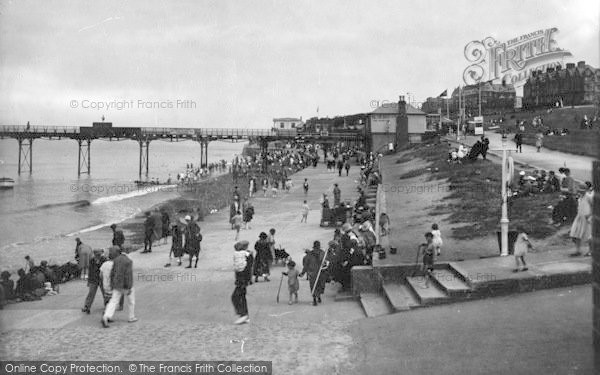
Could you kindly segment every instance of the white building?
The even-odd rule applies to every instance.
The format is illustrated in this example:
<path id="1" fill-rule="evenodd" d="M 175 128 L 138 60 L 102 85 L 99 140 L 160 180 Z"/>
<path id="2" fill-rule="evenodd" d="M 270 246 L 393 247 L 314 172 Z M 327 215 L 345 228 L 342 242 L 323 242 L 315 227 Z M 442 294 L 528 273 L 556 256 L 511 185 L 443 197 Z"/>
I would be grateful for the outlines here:
<path id="1" fill-rule="evenodd" d="M 294 129 L 301 129 L 303 128 L 303 124 L 302 117 L 298 118 L 274 118 L 273 121 L 273 128 L 276 129 L 283 129 L 287 130 Z"/>

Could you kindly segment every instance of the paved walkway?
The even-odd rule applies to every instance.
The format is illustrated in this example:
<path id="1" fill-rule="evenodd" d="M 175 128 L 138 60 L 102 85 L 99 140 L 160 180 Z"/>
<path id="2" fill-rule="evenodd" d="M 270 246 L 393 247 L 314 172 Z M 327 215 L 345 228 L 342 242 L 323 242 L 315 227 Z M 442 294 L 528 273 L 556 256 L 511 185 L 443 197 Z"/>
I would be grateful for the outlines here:
<path id="1" fill-rule="evenodd" d="M 80 312 L 87 290 L 84 281 L 73 281 L 62 285 L 60 295 L 44 297 L 42 301 L 18 303 L 6 306 L 0 315 L 0 358 L 15 360 L 36 359 L 71 360 L 163 360 L 224 360 L 242 359 L 273 360 L 274 373 L 312 374 L 316 373 L 335 374 L 341 363 L 349 361 L 349 347 L 353 343 L 347 327 L 354 321 L 364 318 L 364 313 L 355 301 L 334 302 L 337 286 L 328 284 L 323 305 L 312 307 L 308 281 L 301 280 L 299 305 L 287 305 L 288 294 L 285 279 L 281 292 L 281 302 L 277 305 L 276 297 L 283 266 L 273 267 L 271 282 L 258 282 L 247 288 L 251 323 L 241 326 L 231 324 L 235 318 L 230 298 L 233 288 L 232 262 L 234 234 L 228 222 L 228 209 L 209 217 L 201 225 L 204 236 L 198 269 L 173 266 L 165 269 L 170 245 L 156 246 L 151 254 L 132 253 L 136 294 L 136 313 L 140 321 L 128 325 L 126 311 L 116 313 L 116 322 L 108 329 L 101 328 L 100 319 L 102 308 L 98 295 L 93 305 L 91 316 Z M 358 174 L 358 167 L 353 166 L 348 177 L 338 177 L 320 164 L 316 169 L 310 168 L 292 176 L 294 187 L 289 194 L 284 193 L 276 198 L 254 198 L 256 213 L 251 229 L 241 233 L 240 239 L 249 240 L 253 246 L 261 231 L 277 228 L 276 240 L 291 254 L 301 269 L 303 249 L 311 247 L 314 240 L 320 240 L 324 247 L 333 236 L 333 230 L 319 227 L 321 193 L 328 191 L 334 182 L 339 182 L 343 198 L 355 199 L 354 182 Z M 300 224 L 302 202 L 305 197 L 301 184 L 305 177 L 309 178 L 310 190 L 306 197 L 311 208 L 307 224 Z"/>
<path id="2" fill-rule="evenodd" d="M 536 147 L 528 145 L 522 145 L 522 153 L 517 153 L 513 139 L 514 135 L 508 135 L 507 149 L 513 150 L 509 153 L 515 161 L 530 165 L 538 169 L 551 170 L 557 171 L 561 167 L 566 167 L 570 168 L 572 177 L 580 181 L 592 181 L 592 163 L 595 159 L 591 157 L 571 154 L 544 148 L 538 153 Z M 489 138 L 490 142 L 490 149 L 489 153 L 502 157 L 502 141 L 501 134 L 493 132 L 486 132 L 485 136 Z M 470 146 L 474 144 L 481 136 L 469 136 L 465 137 L 461 136 L 460 142 Z M 451 141 L 456 141 L 455 136 L 448 136 L 444 139 Z"/>

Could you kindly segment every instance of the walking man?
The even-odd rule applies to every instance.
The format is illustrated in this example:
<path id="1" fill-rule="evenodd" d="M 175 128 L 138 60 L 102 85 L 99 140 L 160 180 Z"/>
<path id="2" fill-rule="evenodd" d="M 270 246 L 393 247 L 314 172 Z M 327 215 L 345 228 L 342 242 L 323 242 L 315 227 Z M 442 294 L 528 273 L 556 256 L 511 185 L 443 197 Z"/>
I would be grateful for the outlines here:
<path id="1" fill-rule="evenodd" d="M 251 281 L 251 277 L 253 261 L 253 255 L 248 251 L 249 241 L 239 241 L 234 246 L 235 252 L 233 256 L 235 276 L 235 288 L 231 298 L 235 311 L 239 317 L 233 324 L 241 324 L 249 322 L 249 317 L 246 296 L 246 290 Z"/>
<path id="2" fill-rule="evenodd" d="M 109 227 L 112 229 L 113 233 L 112 245 L 114 246 L 118 246 L 121 251 L 123 250 L 123 246 L 125 241 L 125 238 L 122 230 L 118 229 L 116 224 L 113 224 Z"/>
<path id="3" fill-rule="evenodd" d="M 114 258 L 113 265 L 111 272 L 111 284 L 113 291 L 111 298 L 106 308 L 101 322 L 104 328 L 109 328 L 109 320 L 112 320 L 116 308 L 122 295 L 125 296 L 129 317 L 128 322 L 132 323 L 138 320 L 135 316 L 135 294 L 133 286 L 133 281 L 132 262 L 128 256 L 122 253 Z M 114 246 L 108 251 L 113 254 L 113 256 L 119 253 L 118 247 Z"/>
<path id="4" fill-rule="evenodd" d="M 143 253 L 148 253 L 152 251 L 152 245 L 154 234 L 154 220 L 152 217 L 150 212 L 146 212 L 146 219 L 144 223 L 144 232 L 145 236 L 144 241 L 144 251 L 141 252 Z"/>
<path id="5" fill-rule="evenodd" d="M 101 294 L 104 295 L 102 291 L 101 281 L 100 274 L 100 269 L 106 259 L 103 255 L 103 249 L 93 249 L 94 257 L 90 260 L 89 265 L 89 274 L 88 281 L 87 285 L 89 289 L 82 312 L 90 314 L 90 309 L 92 304 L 94 300 L 99 286 L 100 286 L 101 290 Z"/>

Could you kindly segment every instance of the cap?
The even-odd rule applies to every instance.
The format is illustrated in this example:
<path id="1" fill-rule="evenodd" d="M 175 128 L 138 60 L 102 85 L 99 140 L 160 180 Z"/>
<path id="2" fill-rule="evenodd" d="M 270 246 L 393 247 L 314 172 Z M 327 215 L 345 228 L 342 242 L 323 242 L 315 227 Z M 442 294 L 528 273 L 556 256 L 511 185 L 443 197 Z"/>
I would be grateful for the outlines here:
<path id="1" fill-rule="evenodd" d="M 190 215 L 186 215 L 184 219 L 184 220 L 189 221 L 191 220 L 191 216 Z"/>

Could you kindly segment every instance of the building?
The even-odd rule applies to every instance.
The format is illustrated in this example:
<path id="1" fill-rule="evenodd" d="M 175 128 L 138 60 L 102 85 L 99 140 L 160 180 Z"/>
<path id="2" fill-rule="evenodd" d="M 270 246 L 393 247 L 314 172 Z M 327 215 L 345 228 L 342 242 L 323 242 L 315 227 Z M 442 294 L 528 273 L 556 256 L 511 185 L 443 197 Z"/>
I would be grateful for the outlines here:
<path id="1" fill-rule="evenodd" d="M 288 130 L 302 128 L 303 126 L 302 117 L 298 118 L 274 118 L 273 121 L 273 128 L 276 129 L 281 129 Z"/>
<path id="2" fill-rule="evenodd" d="M 586 65 L 585 61 L 581 61 L 576 64 L 569 62 L 564 70 L 560 65 L 555 68 L 547 68 L 546 72 L 539 71 L 533 72 L 531 77 L 526 82 L 523 89 L 523 108 L 531 108 L 555 106 L 557 104 L 567 106 L 594 104 L 600 102 L 600 69 Z"/>
<path id="3" fill-rule="evenodd" d="M 440 113 L 438 112 L 446 113 L 447 109 L 447 103 L 451 98 L 438 97 L 432 98 L 434 97 L 428 97 L 421 107 L 421 110 L 426 113 Z"/>
<path id="4" fill-rule="evenodd" d="M 366 132 L 370 150 L 377 153 L 388 149 L 389 145 L 392 144 L 394 148 L 409 143 L 417 143 L 421 141 L 421 137 L 427 130 L 425 113 L 405 102 L 402 95 L 398 103 L 390 102 L 386 102 L 369 114 L 367 121 L 367 125 Z"/>
<path id="5" fill-rule="evenodd" d="M 495 84 L 488 82 L 477 85 L 469 85 L 462 88 L 462 98 L 460 99 L 462 108 L 464 108 L 464 114 L 468 117 L 479 116 L 480 94 L 481 89 L 481 114 L 484 115 L 496 114 L 501 112 L 514 111 L 516 100 L 516 90 L 512 84 Z M 455 88 L 452 94 L 449 105 L 451 113 L 459 113 L 459 88 Z"/>

